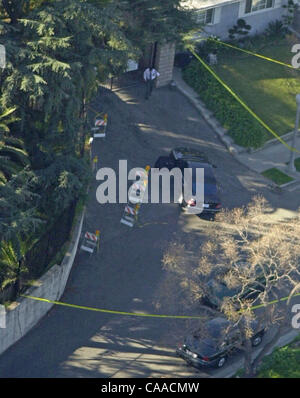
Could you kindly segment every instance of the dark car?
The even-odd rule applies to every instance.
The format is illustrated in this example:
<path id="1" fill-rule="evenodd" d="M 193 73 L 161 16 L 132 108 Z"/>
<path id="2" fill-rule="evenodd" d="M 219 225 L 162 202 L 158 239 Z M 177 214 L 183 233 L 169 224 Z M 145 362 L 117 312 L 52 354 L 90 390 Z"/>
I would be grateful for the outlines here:
<path id="1" fill-rule="evenodd" d="M 177 167 L 176 165 L 176 161 L 171 158 L 168 156 L 160 156 L 155 163 L 154 167 L 158 169 L 167 168 L 168 170 L 172 170 L 173 168 Z"/>
<path id="2" fill-rule="evenodd" d="M 192 161 L 201 162 L 206 164 L 210 164 L 209 163 L 207 156 L 202 152 L 198 150 L 193 149 L 184 147 L 174 148 L 170 153 L 169 156 L 163 156 L 159 157 L 155 163 L 154 167 L 160 169 L 164 167 L 168 168 L 170 170 L 176 167 L 182 168 L 183 164 L 183 161 Z"/>
<path id="3" fill-rule="evenodd" d="M 181 68 L 183 68 L 187 66 L 195 57 L 189 52 L 180 52 L 175 54 L 174 66 Z"/>
<path id="4" fill-rule="evenodd" d="M 195 215 L 196 212 L 214 214 L 220 211 L 222 207 L 220 198 L 218 185 L 213 170 L 216 167 L 210 163 L 206 155 L 202 152 L 194 149 L 184 147 L 180 147 L 172 150 L 170 154 L 170 158 L 178 162 L 181 169 L 188 168 L 192 174 L 192 195 L 194 196 L 196 192 L 201 190 L 201 187 L 196 185 L 196 168 L 204 168 L 204 203 L 197 208 L 198 204 L 194 198 L 186 199 L 182 196 L 179 200 L 182 210 L 189 212 L 190 208 Z"/>
<path id="5" fill-rule="evenodd" d="M 209 163 L 209 161 L 206 155 L 206 154 L 201 151 L 192 148 L 184 147 L 177 147 L 170 152 L 169 157 L 169 158 L 174 160 L 175 161 L 186 160 L 193 161 L 193 160 L 202 162 L 207 163 Z"/>
<path id="6" fill-rule="evenodd" d="M 196 183 L 196 170 L 200 168 L 204 169 L 204 203 L 199 203 L 192 197 L 189 199 L 185 198 L 183 194 L 179 199 L 179 203 L 183 211 L 199 214 L 201 213 L 214 214 L 220 211 L 222 207 L 217 182 L 213 172 L 213 168 L 210 164 L 194 161 L 187 161 L 183 160 L 183 169 L 189 169 L 192 176 L 192 196 L 196 196 L 196 192 L 200 192 L 202 187 Z M 184 193 L 184 182 L 183 180 L 182 192 Z"/>
<path id="7" fill-rule="evenodd" d="M 239 329 L 226 319 L 222 317 L 218 317 L 211 320 L 206 323 L 204 332 L 202 336 L 199 331 L 186 337 L 184 343 L 177 348 L 176 353 L 194 367 L 212 367 L 221 368 L 226 362 L 227 358 L 243 344 Z M 258 322 L 253 320 L 250 326 L 253 332 L 253 335 L 251 339 L 252 346 L 256 347 L 261 343 L 265 332 L 264 328 L 258 328 Z"/>
<path id="8" fill-rule="evenodd" d="M 239 295 L 239 299 L 244 300 L 249 300 L 254 301 L 264 289 L 265 283 L 265 279 L 261 276 L 257 275 L 257 280 L 250 283 L 244 288 L 242 294 L 241 292 L 242 286 L 229 287 L 224 279 L 210 279 L 206 284 L 206 291 L 201 300 L 202 304 L 206 305 L 214 309 L 220 309 L 220 307 L 225 298 L 233 298 L 233 302 L 236 295 Z"/>
<path id="9" fill-rule="evenodd" d="M 213 170 L 214 167 L 209 161 L 206 155 L 202 152 L 195 149 L 180 147 L 172 150 L 168 157 L 161 157 L 156 161 L 155 166 L 157 168 L 161 168 L 165 167 L 170 170 L 174 168 L 180 168 L 184 176 L 184 169 L 189 169 L 190 173 L 192 173 L 192 196 L 195 196 L 196 192 L 201 191 L 202 186 L 197 186 L 196 181 L 196 169 L 198 168 L 204 169 L 204 203 L 200 204 L 197 204 L 195 198 L 186 199 L 183 194 L 177 199 L 182 209 L 187 212 L 192 208 L 194 214 L 206 213 L 213 214 L 220 211 L 222 207 L 220 199 L 218 185 Z M 182 181 L 182 193 L 184 193 L 184 178 Z"/>

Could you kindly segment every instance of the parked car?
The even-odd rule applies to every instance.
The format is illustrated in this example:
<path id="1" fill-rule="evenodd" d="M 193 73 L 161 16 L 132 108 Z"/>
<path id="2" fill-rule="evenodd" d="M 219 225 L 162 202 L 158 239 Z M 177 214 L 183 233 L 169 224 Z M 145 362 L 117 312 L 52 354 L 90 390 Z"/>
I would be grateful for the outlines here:
<path id="1" fill-rule="evenodd" d="M 179 147 L 172 149 L 169 155 L 170 159 L 172 159 L 175 161 L 185 160 L 194 161 L 192 160 L 206 163 L 210 163 L 209 162 L 208 158 L 204 152 L 192 148 L 184 147 Z"/>
<path id="2" fill-rule="evenodd" d="M 192 175 L 192 196 L 195 196 L 196 192 L 201 190 L 202 187 L 196 185 L 196 168 L 204 168 L 204 202 L 201 207 L 194 198 L 186 199 L 183 194 L 178 200 L 182 210 L 188 212 L 192 208 L 194 214 L 197 213 L 201 213 L 214 214 L 220 211 L 222 207 L 219 192 L 219 188 L 214 173 L 213 168 L 216 167 L 210 163 L 206 155 L 202 152 L 194 149 L 183 147 L 173 149 L 170 153 L 168 157 L 161 157 L 155 162 L 155 167 L 160 168 L 166 167 L 170 170 L 176 167 L 181 169 L 183 174 L 185 169 L 189 169 Z M 182 181 L 182 191 L 184 194 L 184 178 Z"/>
<path id="3" fill-rule="evenodd" d="M 196 169 L 203 168 L 204 170 L 204 203 L 197 203 L 196 199 L 192 197 L 189 199 L 185 198 L 183 194 L 179 199 L 179 203 L 183 211 L 190 212 L 194 214 L 198 213 L 199 214 L 214 214 L 220 211 L 222 207 L 217 184 L 213 171 L 212 166 L 207 163 L 202 163 L 195 161 L 183 161 L 183 169 L 188 168 L 192 175 L 192 196 L 195 196 L 197 191 L 199 192 L 202 187 L 197 185 L 196 180 Z M 184 194 L 184 179 L 182 185 L 182 191 Z"/>
<path id="4" fill-rule="evenodd" d="M 229 287 L 224 279 L 210 279 L 206 284 L 206 292 L 201 299 L 201 303 L 210 307 L 214 309 L 220 309 L 220 307 L 225 298 L 234 298 L 238 293 L 241 300 L 250 300 L 254 301 L 263 290 L 264 292 L 265 280 L 262 275 L 257 275 L 257 280 L 252 283 L 248 284 L 244 289 L 242 294 L 240 294 L 241 290 L 241 286 Z"/>
<path id="5" fill-rule="evenodd" d="M 222 207 L 220 199 L 219 190 L 213 169 L 215 166 L 210 163 L 207 157 L 203 152 L 189 148 L 180 147 L 172 150 L 170 154 L 170 159 L 174 158 L 179 164 L 179 167 L 183 169 L 188 168 L 192 174 L 192 196 L 196 194 L 197 190 L 201 190 L 201 187 L 196 185 L 196 174 L 195 170 L 198 168 L 204 168 L 204 202 L 201 208 L 199 207 L 194 198 L 185 200 L 184 195 L 179 199 L 182 210 L 188 212 L 192 208 L 194 215 L 198 211 L 203 214 L 214 214 L 220 211 Z M 183 182 L 182 192 L 184 192 L 184 180 Z"/>
<path id="6" fill-rule="evenodd" d="M 183 344 L 178 346 L 176 353 L 189 364 L 195 367 L 211 367 L 220 368 L 224 366 L 229 356 L 233 354 L 244 342 L 242 341 L 239 329 L 226 319 L 222 317 L 217 317 L 207 322 L 204 329 L 205 331 L 203 335 L 198 331 L 186 337 Z M 253 320 L 250 326 L 253 332 L 253 335 L 251 339 L 252 345 L 254 347 L 258 346 L 262 341 L 265 332 L 265 328 L 259 328 L 257 320 Z"/>
<path id="7" fill-rule="evenodd" d="M 187 66 L 195 57 L 189 52 L 179 52 L 181 53 L 176 53 L 174 62 L 174 66 L 181 68 L 183 68 Z"/>

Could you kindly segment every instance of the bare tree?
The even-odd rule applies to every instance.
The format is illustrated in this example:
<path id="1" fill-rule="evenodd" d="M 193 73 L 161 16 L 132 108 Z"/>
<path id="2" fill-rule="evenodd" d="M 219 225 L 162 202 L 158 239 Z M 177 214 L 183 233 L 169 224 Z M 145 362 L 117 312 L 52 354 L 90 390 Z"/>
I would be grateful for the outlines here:
<path id="1" fill-rule="evenodd" d="M 200 306 L 201 302 L 210 310 L 210 317 L 216 317 L 216 311 L 222 314 L 235 325 L 239 328 L 241 336 L 240 348 L 244 351 L 244 359 L 245 375 L 249 377 L 253 376 L 261 360 L 276 342 L 289 322 L 290 316 L 289 305 L 292 297 L 300 287 L 300 211 L 293 219 L 285 220 L 277 220 L 272 217 L 272 209 L 266 200 L 260 196 L 256 196 L 248 206 L 231 210 L 225 210 L 219 214 L 216 220 L 217 224 L 200 248 L 193 253 L 193 266 L 185 257 L 189 255 L 180 244 L 171 243 L 162 260 L 164 269 L 178 277 L 177 294 L 179 288 L 191 304 Z M 250 325 L 255 320 L 266 329 L 271 329 L 270 338 L 259 354 L 253 360 L 251 338 L 254 332 Z M 218 289 L 220 285 L 225 289 L 220 293 Z"/>

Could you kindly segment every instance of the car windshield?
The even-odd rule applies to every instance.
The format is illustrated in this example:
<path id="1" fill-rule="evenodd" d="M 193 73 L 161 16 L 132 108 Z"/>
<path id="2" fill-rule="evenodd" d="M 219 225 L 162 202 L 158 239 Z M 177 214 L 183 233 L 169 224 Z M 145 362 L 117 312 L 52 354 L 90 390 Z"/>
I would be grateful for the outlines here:
<path id="1" fill-rule="evenodd" d="M 209 288 L 213 294 L 213 295 L 217 297 L 218 299 L 223 300 L 224 297 L 232 297 L 239 293 L 241 289 L 241 287 L 229 288 L 226 284 L 225 282 L 220 282 L 213 279 L 208 282 L 208 284 Z"/>
<path id="2" fill-rule="evenodd" d="M 195 149 L 183 148 L 177 148 L 173 150 L 176 154 L 177 158 L 186 159 L 194 159 L 199 161 L 199 158 L 203 160 L 203 161 L 207 161 L 206 155 L 200 151 L 194 150 Z"/>

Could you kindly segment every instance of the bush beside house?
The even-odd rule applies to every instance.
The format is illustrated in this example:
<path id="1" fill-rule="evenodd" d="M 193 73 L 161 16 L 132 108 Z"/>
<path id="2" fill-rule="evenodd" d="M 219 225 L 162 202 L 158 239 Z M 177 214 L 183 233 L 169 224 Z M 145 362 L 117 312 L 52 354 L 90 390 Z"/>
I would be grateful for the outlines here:
<path id="1" fill-rule="evenodd" d="M 232 137 L 235 143 L 241 146 L 250 148 L 257 148 L 263 145 L 264 142 L 270 138 L 270 134 L 255 120 L 231 95 L 196 59 L 190 63 L 188 67 L 183 70 L 183 77 L 187 84 L 194 88 L 209 109 L 213 111 L 215 116 L 224 128 L 228 130 L 228 134 Z"/>

